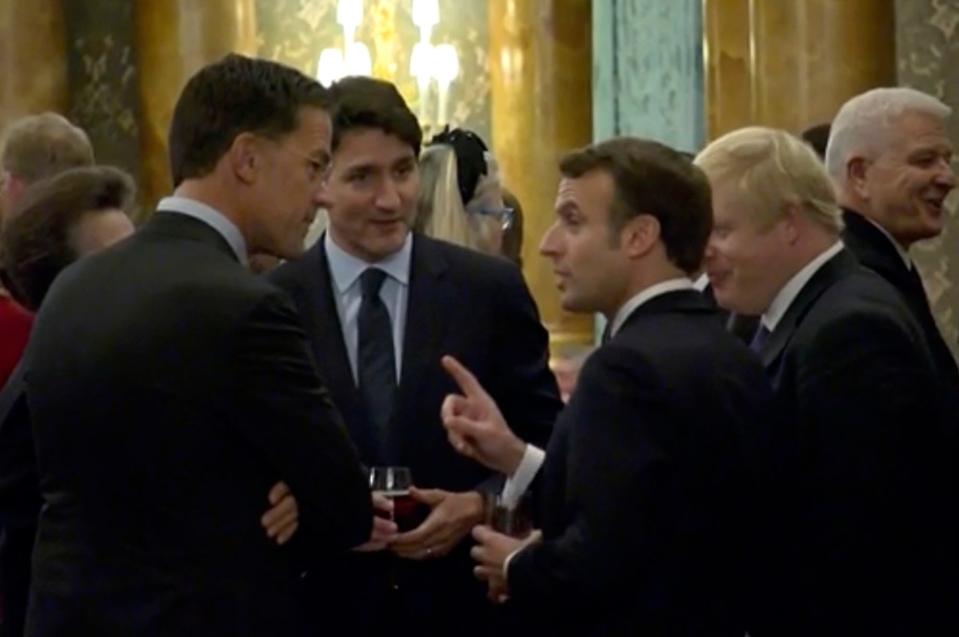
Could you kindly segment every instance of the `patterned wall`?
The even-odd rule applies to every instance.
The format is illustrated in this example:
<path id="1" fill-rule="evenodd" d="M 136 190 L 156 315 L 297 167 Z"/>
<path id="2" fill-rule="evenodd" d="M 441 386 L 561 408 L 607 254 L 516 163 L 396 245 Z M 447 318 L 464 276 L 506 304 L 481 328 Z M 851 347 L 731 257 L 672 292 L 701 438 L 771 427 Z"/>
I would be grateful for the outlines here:
<path id="1" fill-rule="evenodd" d="M 949 123 L 949 131 L 953 143 L 959 147 L 959 0 L 896 0 L 896 40 L 899 83 L 934 95 L 952 107 L 954 112 Z M 951 213 L 942 236 L 935 240 L 915 244 L 913 250 L 943 334 L 955 353 L 959 354 L 959 215 L 957 211 L 959 193 L 953 191 Z"/>
<path id="2" fill-rule="evenodd" d="M 449 115 L 453 123 L 473 129 L 485 139 L 490 140 L 490 86 L 487 57 L 488 51 L 487 2 L 479 0 L 439 0 L 441 23 L 432 31 L 432 44 L 451 43 L 458 51 L 460 62 L 460 77 L 450 86 Z M 341 47 L 343 42 L 342 30 L 336 20 L 337 0 L 256 0 L 259 55 L 292 65 L 314 76 L 320 53 L 325 47 Z M 409 56 L 413 46 L 419 39 L 419 31 L 411 19 L 412 0 L 365 0 L 364 18 L 355 38 L 369 47 L 373 63 L 373 75 L 394 81 L 414 109 L 418 92 L 415 80 L 409 73 Z M 429 107 L 435 110 L 435 96 Z"/>
<path id="3" fill-rule="evenodd" d="M 657 0 L 606 0 L 593 3 L 594 60 L 593 65 L 594 99 L 594 138 L 600 139 L 619 134 L 628 134 L 655 139 L 680 149 L 696 152 L 704 141 L 704 128 L 702 41 L 702 0 L 675 0 L 667 3 Z"/>
<path id="4" fill-rule="evenodd" d="M 69 90 L 71 105 L 68 117 L 86 130 L 94 146 L 98 162 L 121 167 L 135 177 L 139 174 L 138 109 L 137 102 L 133 3 L 118 3 L 112 0 L 86 0 L 82 3 L 63 2 L 67 33 L 67 55 Z"/>

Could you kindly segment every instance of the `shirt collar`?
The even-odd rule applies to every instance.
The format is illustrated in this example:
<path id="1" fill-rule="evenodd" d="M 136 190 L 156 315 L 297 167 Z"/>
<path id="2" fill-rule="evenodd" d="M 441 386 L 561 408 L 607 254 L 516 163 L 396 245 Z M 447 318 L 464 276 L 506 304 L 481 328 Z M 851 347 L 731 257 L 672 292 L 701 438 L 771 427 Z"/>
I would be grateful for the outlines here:
<path id="1" fill-rule="evenodd" d="M 170 196 L 160 200 L 157 209 L 161 211 L 182 214 L 202 221 L 218 232 L 227 242 L 241 264 L 247 265 L 247 251 L 246 242 L 238 227 L 229 219 L 220 212 L 208 205 L 190 198 L 179 196 Z"/>
<path id="2" fill-rule="evenodd" d="M 909 270 L 913 269 L 913 263 L 908 251 L 899 244 L 885 228 L 868 217 L 862 215 L 864 219 L 865 219 L 882 233 L 892 245 L 904 263 L 905 267 Z"/>
<path id="3" fill-rule="evenodd" d="M 841 240 L 836 243 L 809 262 L 782 287 L 761 317 L 761 322 L 770 332 L 774 331 L 790 306 L 803 288 L 818 270 L 845 248 Z"/>
<path id="4" fill-rule="evenodd" d="M 708 286 L 709 282 L 708 275 L 704 272 L 693 282 L 693 287 L 698 291 L 703 293 Z"/>
<path id="5" fill-rule="evenodd" d="M 642 305 L 655 297 L 671 292 L 681 290 L 694 289 L 693 283 L 687 277 L 681 277 L 663 281 L 646 288 L 629 299 L 617 312 L 612 322 L 610 336 L 615 336 L 632 313 Z"/>
<path id="6" fill-rule="evenodd" d="M 324 245 L 333 280 L 340 294 L 345 293 L 368 267 L 374 266 L 380 269 L 404 286 L 408 285 L 412 248 L 413 236 L 412 232 L 408 232 L 402 247 L 397 251 L 374 263 L 370 263 L 351 254 L 342 249 L 331 237 L 331 233 L 327 231 L 324 236 Z"/>

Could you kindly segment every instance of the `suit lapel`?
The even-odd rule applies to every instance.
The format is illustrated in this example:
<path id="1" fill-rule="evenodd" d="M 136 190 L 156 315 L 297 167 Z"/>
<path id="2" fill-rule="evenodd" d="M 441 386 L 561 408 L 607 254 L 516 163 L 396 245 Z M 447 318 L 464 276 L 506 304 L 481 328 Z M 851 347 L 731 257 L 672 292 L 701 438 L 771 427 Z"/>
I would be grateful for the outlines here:
<path id="1" fill-rule="evenodd" d="M 298 278 L 303 287 L 304 301 L 307 311 L 302 312 L 306 330 L 312 335 L 311 342 L 316 363 L 322 378 L 329 388 L 350 432 L 352 438 L 359 448 L 364 461 L 381 465 L 385 459 L 381 457 L 375 437 L 367 424 L 361 399 L 352 373 L 334 296 L 333 284 L 322 236 L 299 264 L 304 268 L 304 275 Z"/>
<path id="2" fill-rule="evenodd" d="M 844 249 L 823 265 L 802 288 L 769 338 L 762 350 L 761 356 L 764 367 L 769 368 L 773 365 L 787 345 L 807 312 L 819 297 L 836 281 L 846 273 L 857 267 L 856 258 Z"/>
<path id="3" fill-rule="evenodd" d="M 455 291 L 445 276 L 449 265 L 431 240 L 415 234 L 411 258 L 400 384 L 396 397 L 389 432 L 391 449 L 399 450 L 401 441 L 412 439 L 402 434 L 402 427 L 422 425 L 407 415 L 415 412 L 424 381 L 442 373 L 438 367 L 443 338 L 450 323 L 448 319 L 455 306 Z"/>

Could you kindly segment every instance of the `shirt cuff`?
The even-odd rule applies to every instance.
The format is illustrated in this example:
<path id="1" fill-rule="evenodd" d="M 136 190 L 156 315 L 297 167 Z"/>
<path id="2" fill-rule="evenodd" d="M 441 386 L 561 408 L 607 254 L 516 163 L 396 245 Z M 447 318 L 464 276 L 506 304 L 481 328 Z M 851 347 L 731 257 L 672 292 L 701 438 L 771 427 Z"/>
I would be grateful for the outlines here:
<path id="1" fill-rule="evenodd" d="M 521 462 L 512 475 L 507 478 L 502 494 L 503 504 L 509 509 L 515 508 L 537 474 L 545 459 L 545 453 L 542 449 L 527 443 Z"/>
<path id="2" fill-rule="evenodd" d="M 503 573 L 504 580 L 508 582 L 508 570 L 511 560 L 518 554 L 530 545 L 528 544 L 524 544 L 519 547 L 509 554 L 504 561 L 502 574 Z"/>

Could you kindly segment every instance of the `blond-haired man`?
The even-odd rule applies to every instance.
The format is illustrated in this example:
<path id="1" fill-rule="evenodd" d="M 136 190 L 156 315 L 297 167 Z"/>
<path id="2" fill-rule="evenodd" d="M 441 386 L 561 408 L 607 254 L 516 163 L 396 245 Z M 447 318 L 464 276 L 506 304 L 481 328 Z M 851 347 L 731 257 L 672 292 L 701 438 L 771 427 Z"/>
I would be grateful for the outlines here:
<path id="1" fill-rule="evenodd" d="M 951 522 L 944 512 L 952 507 L 949 440 L 943 429 L 934 367 L 920 328 L 895 290 L 877 275 L 859 265 L 840 240 L 842 221 L 830 181 L 811 148 L 784 131 L 755 127 L 734 131 L 707 146 L 695 160 L 712 184 L 715 225 L 706 253 L 706 266 L 719 304 L 733 311 L 761 315 L 761 324 L 753 341 L 788 419 L 781 435 L 793 437 L 794 461 L 783 467 L 795 476 L 782 491 L 784 519 L 778 561 L 771 560 L 768 634 L 825 635 L 873 635 L 940 634 L 953 599 L 946 584 L 953 568 Z"/>

